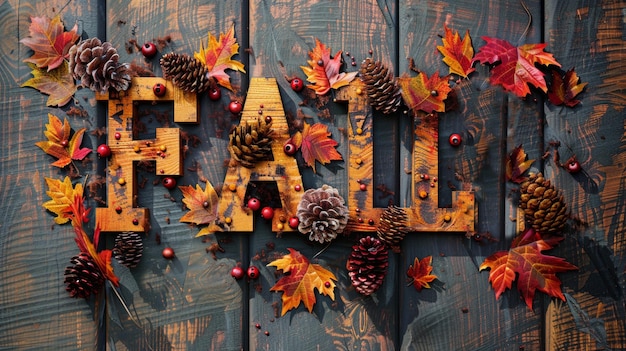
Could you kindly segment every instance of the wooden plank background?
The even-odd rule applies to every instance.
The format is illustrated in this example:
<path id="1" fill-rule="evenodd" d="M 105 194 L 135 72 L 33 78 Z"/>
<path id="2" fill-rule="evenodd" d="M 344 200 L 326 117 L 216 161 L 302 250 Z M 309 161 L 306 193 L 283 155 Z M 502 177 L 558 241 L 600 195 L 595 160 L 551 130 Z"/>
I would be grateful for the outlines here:
<path id="1" fill-rule="evenodd" d="M 231 73 L 234 92 L 225 91 L 219 103 L 200 96 L 200 124 L 179 126 L 186 135 L 197 137 L 200 143 L 190 148 L 180 183 L 194 185 L 207 178 L 216 188 L 224 180 L 229 128 L 237 122 L 225 108 L 231 98 L 245 99 L 249 77 L 276 77 L 286 113 L 296 121 L 327 123 L 344 156 L 348 152 L 345 132 L 347 107 L 328 98 L 293 92 L 284 76 L 304 76 L 301 70 L 317 37 L 335 52 L 343 49 L 347 70 L 354 71 L 348 51 L 357 63 L 370 55 L 393 68 L 396 75 L 410 75 L 408 57 L 426 74 L 448 71 L 435 47 L 440 44 L 444 23 L 463 34 L 469 28 L 476 51 L 484 42 L 480 36 L 498 37 L 516 44 L 545 42 L 565 70 L 575 67 L 582 80 L 589 83 L 578 108 L 550 106 L 532 96 L 522 100 L 488 84 L 488 68 L 478 65 L 476 74 L 456 85 L 459 108 L 440 117 L 439 144 L 440 202 L 449 203 L 450 186 L 475 191 L 479 215 L 476 231 L 482 235 L 481 241 L 456 233 L 413 233 L 403 241 L 401 254 L 390 253 L 390 273 L 376 296 L 364 298 L 352 290 L 344 265 L 356 236 L 337 240 L 315 260 L 339 277 L 335 302 L 320 295 L 312 314 L 301 306 L 279 318 L 281 294 L 268 291 L 276 281 L 275 269 L 265 265 L 292 247 L 311 258 L 323 248 L 293 233 L 278 239 L 263 221 L 257 221 L 255 233 L 220 233 L 206 240 L 194 237 L 198 230 L 178 221 L 183 214 L 180 190 L 166 191 L 147 170 L 138 175 L 148 180 L 139 194 L 139 205 L 151 209 L 152 229 L 144 239 L 146 247 L 142 263 L 132 270 L 116 267 L 124 286 L 123 293 L 142 323 L 139 328 L 111 303 L 106 339 L 111 350 L 600 350 L 626 350 L 625 268 L 626 264 L 626 140 L 624 110 L 626 103 L 626 2 L 617 0 L 589 1 L 525 0 L 533 21 L 524 36 L 529 17 L 519 0 L 482 1 L 384 0 L 254 1 L 176 0 L 138 1 L 57 0 L 51 1 L 5 1 L 0 4 L 1 32 L 6 39 L 0 42 L 0 124 L 0 350 L 94 349 L 97 337 L 93 303 L 69 298 L 63 286 L 63 270 L 77 251 L 70 226 L 54 226 L 52 218 L 40 205 L 46 200 L 44 177 L 61 178 L 65 173 L 50 166 L 51 158 L 34 145 L 42 139 L 48 112 L 64 118 L 69 110 L 45 107 L 46 96 L 19 86 L 31 76 L 24 60 L 31 52 L 18 41 L 28 36 L 29 16 L 61 15 L 67 27 L 78 23 L 81 36 L 111 40 L 125 62 L 136 62 L 162 75 L 156 59 L 147 61 L 135 50 L 128 50 L 130 39 L 141 43 L 170 35 L 171 41 L 158 55 L 170 52 L 193 54 L 210 33 L 217 35 L 234 25 L 246 74 Z M 534 162 L 534 170 L 543 172 L 563 192 L 574 219 L 563 243 L 553 251 L 581 269 L 560 275 L 568 301 L 553 300 L 538 292 L 531 312 L 514 289 L 496 301 L 486 272 L 477 272 L 481 262 L 494 251 L 508 248 L 517 229 L 514 188 L 503 179 L 505 155 L 521 143 Z M 405 205 L 410 199 L 410 167 L 412 138 L 409 119 L 400 113 L 390 117 L 375 115 L 375 182 L 393 190 L 395 203 Z M 68 116 L 72 127 L 88 129 L 85 145 L 94 148 L 105 139 L 98 131 L 106 113 L 89 90 L 79 90 L 76 101 L 87 116 Z M 312 170 L 300 167 L 305 189 L 328 184 L 347 192 L 347 167 L 341 161 Z M 406 270 L 413 259 L 433 255 L 433 271 L 439 278 L 432 287 L 419 293 L 406 284 Z M 575 176 L 554 164 L 552 143 L 558 140 L 561 163 L 575 154 L 585 171 Z M 228 273 L 237 264 L 258 266 L 263 276 L 255 281 L 235 281 Z M 144 104 L 142 121 L 150 128 L 161 126 L 154 117 L 172 107 Z M 105 164 L 93 155 L 79 166 L 82 174 L 102 174 Z M 465 141 L 455 149 L 447 143 L 449 133 L 460 133 Z M 177 258 L 168 262 L 160 256 L 163 246 L 174 247 Z M 216 242 L 225 250 L 214 259 L 205 249 Z M 384 207 L 390 198 L 376 198 L 376 206 Z"/>

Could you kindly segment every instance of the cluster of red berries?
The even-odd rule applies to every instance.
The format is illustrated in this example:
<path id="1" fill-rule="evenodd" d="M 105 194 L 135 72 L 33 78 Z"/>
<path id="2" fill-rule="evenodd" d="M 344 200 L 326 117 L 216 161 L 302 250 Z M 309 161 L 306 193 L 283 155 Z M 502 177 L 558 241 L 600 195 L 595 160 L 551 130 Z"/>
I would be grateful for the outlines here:
<path id="1" fill-rule="evenodd" d="M 231 269 L 231 276 L 237 280 L 241 279 L 246 275 L 249 279 L 253 279 L 253 280 L 258 278 L 260 274 L 259 270 L 256 266 L 252 265 L 253 266 L 248 267 L 248 269 L 244 271 L 244 270 L 239 264 Z"/>

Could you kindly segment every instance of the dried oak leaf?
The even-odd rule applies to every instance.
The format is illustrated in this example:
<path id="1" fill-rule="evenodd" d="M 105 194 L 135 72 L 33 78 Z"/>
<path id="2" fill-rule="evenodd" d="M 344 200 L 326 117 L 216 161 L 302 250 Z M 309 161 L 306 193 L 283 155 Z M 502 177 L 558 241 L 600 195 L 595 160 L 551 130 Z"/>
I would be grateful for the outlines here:
<path id="1" fill-rule="evenodd" d="M 70 139 L 71 127 L 66 118 L 62 123 L 58 117 L 52 114 L 48 114 L 49 122 L 46 126 L 46 130 L 43 134 L 49 139 L 46 141 L 37 142 L 36 146 L 40 147 L 43 151 L 59 160 L 52 163 L 53 166 L 63 168 L 72 162 L 72 160 L 83 160 L 92 150 L 88 148 L 80 148 L 84 133 L 86 129 L 82 128 L 74 133 Z"/>
<path id="2" fill-rule="evenodd" d="M 320 40 L 316 38 L 316 45 L 309 53 L 310 60 L 306 62 L 310 65 L 300 67 L 307 76 L 307 81 L 313 84 L 307 86 L 312 89 L 319 95 L 324 95 L 329 92 L 331 88 L 336 89 L 349 84 L 356 76 L 359 72 L 339 72 L 342 65 L 341 58 L 342 50 L 338 51 L 332 59 L 330 56 L 330 48 L 327 48 Z"/>
<path id="3" fill-rule="evenodd" d="M 38 68 L 42 69 L 46 68 L 50 71 L 60 66 L 65 59 L 70 48 L 79 38 L 77 32 L 78 28 L 77 24 L 69 31 L 64 31 L 64 26 L 59 16 L 55 16 L 53 19 L 44 16 L 40 17 L 31 17 L 31 23 L 29 27 L 30 36 L 19 41 L 34 51 L 32 56 L 23 61 L 35 64 Z"/>
<path id="4" fill-rule="evenodd" d="M 69 69 L 68 63 L 64 60 L 61 65 L 53 70 L 49 71 L 39 68 L 35 64 L 28 63 L 28 66 L 32 69 L 31 73 L 33 77 L 29 79 L 20 86 L 24 87 L 31 87 L 38 90 L 42 93 L 49 95 L 49 97 L 46 103 L 47 106 L 63 106 L 70 102 L 77 88 Z"/>
<path id="5" fill-rule="evenodd" d="M 431 274 L 433 268 L 431 264 L 432 264 L 432 256 L 426 256 L 420 262 L 419 258 L 415 257 L 413 265 L 410 265 L 407 271 L 407 275 L 411 278 L 413 286 L 419 293 L 424 288 L 430 288 L 430 284 L 428 284 L 438 278 L 437 276 Z"/>
<path id="6" fill-rule="evenodd" d="M 316 171 L 315 166 L 316 160 L 322 164 L 326 164 L 334 160 L 342 160 L 342 157 L 335 148 L 338 144 L 335 140 L 328 137 L 332 134 L 328 130 L 326 124 L 318 123 L 311 125 L 305 122 L 302 132 L 298 132 L 291 138 L 291 142 L 298 148 L 301 150 L 304 159 L 308 166 L 312 167 L 314 172 Z"/>
<path id="7" fill-rule="evenodd" d="M 310 313 L 316 303 L 315 288 L 319 293 L 329 296 L 333 302 L 335 298 L 334 291 L 336 278 L 334 274 L 317 264 L 311 264 L 307 258 L 298 251 L 288 247 L 289 254 L 271 262 L 266 266 L 273 266 L 285 273 L 290 272 L 282 277 L 269 291 L 283 291 L 282 302 L 283 302 L 281 316 L 291 309 L 298 307 L 302 301 Z"/>
<path id="8" fill-rule="evenodd" d="M 579 83 L 580 80 L 576 73 L 574 68 L 567 71 L 563 77 L 557 69 L 551 69 L 552 81 L 548 91 L 548 97 L 551 103 L 555 105 L 565 105 L 569 107 L 573 107 L 579 104 L 580 100 L 575 99 L 577 95 L 581 93 L 588 83 L 587 82 Z"/>
<path id="9" fill-rule="evenodd" d="M 505 171 L 506 179 L 515 183 L 523 183 L 528 177 L 524 174 L 531 166 L 534 160 L 528 160 L 527 156 L 521 144 L 509 154 L 506 160 Z"/>
<path id="10" fill-rule="evenodd" d="M 543 43 L 537 44 L 526 44 L 518 47 L 514 46 L 505 40 L 484 36 L 483 38 L 487 43 L 479 49 L 479 51 L 475 56 L 473 62 L 478 61 L 484 64 L 488 63 L 496 66 L 491 69 L 491 84 L 501 84 L 505 90 L 513 92 L 517 96 L 522 98 L 531 92 L 528 83 L 546 92 L 547 88 L 543 72 L 536 67 L 535 64 L 561 66 L 551 54 L 543 51 L 547 44 Z"/>
<path id="11" fill-rule="evenodd" d="M 411 78 L 407 77 L 401 77 L 397 79 L 402 92 L 402 96 L 406 105 L 413 111 L 421 110 L 427 113 L 438 112 L 445 112 L 445 101 L 451 91 L 448 81 L 448 76 L 440 77 L 437 71 L 429 78 L 424 72 L 420 72 L 417 76 Z"/>
<path id="12" fill-rule="evenodd" d="M 226 68 L 245 73 L 244 65 L 240 62 L 232 59 L 232 56 L 238 54 L 239 46 L 236 40 L 234 26 L 233 24 L 227 33 L 220 33 L 219 40 L 210 33 L 208 33 L 207 48 L 201 43 L 199 52 L 194 52 L 194 58 L 205 64 L 209 71 L 209 76 L 215 78 L 218 84 L 232 91 L 233 89 L 230 83 L 230 76 L 225 72 Z"/>
<path id="13" fill-rule="evenodd" d="M 560 287 L 561 283 L 555 273 L 575 270 L 579 268 L 559 257 L 544 255 L 543 251 L 551 249 L 563 239 L 563 237 L 554 237 L 547 239 L 542 239 L 539 233 L 530 228 L 525 231 L 514 240 L 510 250 L 506 251 L 499 251 L 486 258 L 480 266 L 478 270 L 490 269 L 489 280 L 495 291 L 496 299 L 507 289 L 511 288 L 513 281 L 517 281 L 517 287 L 524 299 L 528 308 L 532 309 L 532 304 L 536 290 L 541 291 L 551 296 L 565 300 Z"/>
<path id="14" fill-rule="evenodd" d="M 51 199 L 43 203 L 43 207 L 56 215 L 54 219 L 55 223 L 62 224 L 69 222 L 71 217 L 68 213 L 68 211 L 78 195 L 82 200 L 83 194 L 83 188 L 82 184 L 78 183 L 73 187 L 70 177 L 66 177 L 63 181 L 46 177 L 45 180 L 48 187 L 46 193 Z"/>
<path id="15" fill-rule="evenodd" d="M 440 53 L 444 56 L 443 60 L 449 67 L 449 74 L 456 74 L 462 77 L 467 78 L 469 74 L 475 71 L 472 60 L 474 56 L 474 51 L 468 29 L 466 32 L 465 37 L 461 40 L 458 31 L 453 31 L 444 24 L 445 33 L 446 33 L 444 38 L 442 38 L 443 46 L 436 46 Z"/>
<path id="16" fill-rule="evenodd" d="M 217 217 L 217 205 L 219 199 L 216 192 L 213 187 L 209 182 L 206 182 L 206 186 L 204 190 L 197 183 L 195 188 L 192 186 L 180 186 L 179 188 L 184 196 L 182 201 L 189 210 L 189 211 L 181 217 L 180 222 L 193 223 L 198 225 L 212 223 Z"/>

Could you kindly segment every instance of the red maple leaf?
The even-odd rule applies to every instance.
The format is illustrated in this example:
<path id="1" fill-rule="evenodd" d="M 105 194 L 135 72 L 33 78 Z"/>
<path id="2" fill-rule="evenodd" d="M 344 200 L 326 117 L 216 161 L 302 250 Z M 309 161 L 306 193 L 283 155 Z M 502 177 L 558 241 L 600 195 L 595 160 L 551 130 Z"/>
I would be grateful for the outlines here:
<path id="1" fill-rule="evenodd" d="M 326 164 L 334 160 L 342 160 L 342 157 L 335 148 L 338 144 L 335 140 L 328 137 L 332 134 L 328 130 L 326 124 L 318 123 L 311 125 L 304 123 L 304 127 L 302 132 L 298 132 L 291 138 L 291 142 L 298 148 L 299 148 L 305 161 L 313 170 L 315 173 L 315 164 L 316 160 L 322 164 Z"/>
<path id="2" fill-rule="evenodd" d="M 540 235 L 531 228 L 527 230 L 516 238 L 509 251 L 499 251 L 486 258 L 480 266 L 478 270 L 490 269 L 489 280 L 495 291 L 496 299 L 507 289 L 511 289 L 513 281 L 517 281 L 517 287 L 529 308 L 532 309 L 532 304 L 536 290 L 541 291 L 551 296 L 565 300 L 560 287 L 561 283 L 555 273 L 579 269 L 578 268 L 559 257 L 544 255 L 542 252 L 553 248 L 564 237 L 555 237 L 548 239 L 542 239 Z"/>
<path id="3" fill-rule="evenodd" d="M 330 54 L 330 48 L 328 48 L 316 38 L 316 45 L 309 53 L 310 60 L 306 62 L 310 65 L 300 67 L 307 76 L 307 81 L 313 84 L 307 86 L 312 89 L 319 95 L 323 95 L 329 92 L 331 88 L 336 89 L 349 84 L 356 76 L 358 72 L 339 72 L 342 65 L 341 58 L 342 51 L 338 51 L 331 60 Z"/>
<path id="4" fill-rule="evenodd" d="M 475 70 L 472 66 L 472 59 L 474 55 L 474 51 L 472 45 L 471 38 L 467 29 L 465 36 L 462 41 L 459 34 L 457 31 L 454 32 L 444 24 L 444 29 L 446 33 L 445 37 L 442 38 L 443 46 L 437 46 L 437 48 L 444 57 L 443 60 L 450 68 L 450 72 L 466 78 L 469 74 Z"/>
<path id="5" fill-rule="evenodd" d="M 506 160 L 505 171 L 506 179 L 516 183 L 520 183 L 524 182 L 527 178 L 524 174 L 530 167 L 535 160 L 528 160 L 527 155 L 521 145 L 519 145 L 509 154 Z"/>
<path id="6" fill-rule="evenodd" d="M 29 29 L 30 37 L 24 38 L 20 42 L 32 49 L 34 52 L 32 56 L 23 61 L 35 64 L 40 68 L 46 68 L 50 71 L 60 66 L 66 57 L 70 47 L 77 41 L 79 37 L 77 33 L 78 28 L 77 24 L 68 32 L 64 31 L 64 26 L 59 16 L 54 17 L 52 20 L 45 16 L 41 17 L 31 17 L 31 22 Z"/>
<path id="7" fill-rule="evenodd" d="M 219 40 L 210 33 L 208 35 L 207 49 L 201 42 L 200 52 L 194 53 L 194 57 L 201 62 L 206 65 L 209 71 L 209 76 L 215 78 L 218 84 L 232 91 L 233 89 L 230 83 L 230 76 L 225 72 L 226 68 L 245 73 L 244 65 L 240 62 L 232 59 L 232 56 L 238 54 L 239 46 L 236 40 L 234 26 L 233 24 L 227 33 L 220 33 Z"/>
<path id="8" fill-rule="evenodd" d="M 496 66 L 491 69 L 491 84 L 501 84 L 506 91 L 510 91 L 519 97 L 524 97 L 530 93 L 528 83 L 546 92 L 547 88 L 543 72 L 536 67 L 535 64 L 561 66 L 551 54 L 543 51 L 547 44 L 543 43 L 539 44 L 527 44 L 517 47 L 502 39 L 487 37 L 481 37 L 488 43 L 480 48 L 473 61 L 478 61 L 484 64 L 488 63 Z"/>
<path id="9" fill-rule="evenodd" d="M 567 71 L 564 76 L 556 69 L 551 70 L 552 76 L 552 82 L 548 91 L 548 97 L 551 103 L 555 105 L 561 105 L 565 104 L 566 106 L 573 107 L 579 104 L 580 100 L 575 99 L 578 94 L 581 93 L 588 83 L 587 82 L 579 83 L 580 80 L 573 67 L 572 69 Z"/>
<path id="10" fill-rule="evenodd" d="M 46 126 L 46 130 L 44 134 L 49 140 L 38 142 L 35 144 L 48 154 L 59 159 L 51 164 L 62 169 L 74 160 L 83 160 L 92 150 L 88 148 L 80 148 L 82 141 L 83 135 L 86 129 L 82 128 L 74 133 L 70 139 L 71 127 L 66 118 L 62 123 L 58 117 L 52 114 L 48 114 L 49 118 L 49 122 Z"/>
<path id="11" fill-rule="evenodd" d="M 437 71 L 429 78 L 425 73 L 421 72 L 416 76 L 411 78 L 405 77 L 398 78 L 398 82 L 401 89 L 403 99 L 406 105 L 413 111 L 421 110 L 427 113 L 438 112 L 445 112 L 445 100 L 451 91 L 448 80 L 448 76 L 440 77 Z"/>
<path id="12" fill-rule="evenodd" d="M 429 283 L 437 279 L 437 276 L 431 274 L 433 267 L 431 266 L 432 262 L 432 256 L 427 256 L 420 261 L 416 256 L 413 265 L 410 265 L 407 271 L 407 275 L 411 278 L 413 286 L 419 293 L 424 288 L 430 288 Z"/>

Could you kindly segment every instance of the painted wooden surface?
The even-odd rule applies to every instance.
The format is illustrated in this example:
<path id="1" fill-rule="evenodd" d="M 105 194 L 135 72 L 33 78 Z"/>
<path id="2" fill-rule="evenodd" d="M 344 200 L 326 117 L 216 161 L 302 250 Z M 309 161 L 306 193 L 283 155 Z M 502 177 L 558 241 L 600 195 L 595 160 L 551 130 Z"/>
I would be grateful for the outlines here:
<path id="1" fill-rule="evenodd" d="M 143 239 L 147 249 L 139 266 L 130 270 L 116 266 L 124 287 L 122 291 L 139 319 L 137 326 L 113 303 L 106 329 L 108 348 L 119 350 L 500 350 L 626 350 L 625 268 L 626 264 L 626 159 L 624 109 L 626 101 L 625 1 L 524 1 L 533 18 L 527 34 L 528 15 L 518 0 L 484 1 L 275 1 L 113 1 L 77 0 L 73 1 L 7 1 L 0 3 L 1 31 L 6 39 L 0 42 L 0 95 L 3 99 L 0 135 L 0 214 L 0 349 L 94 349 L 97 337 L 93 303 L 70 298 L 63 288 L 63 270 L 77 251 L 71 227 L 55 225 L 41 205 L 46 199 L 44 177 L 61 178 L 65 173 L 50 166 L 51 158 L 34 145 L 42 139 L 47 113 L 68 116 L 68 109 L 44 107 L 47 97 L 21 85 L 31 73 L 23 61 L 31 52 L 18 41 L 28 35 L 29 16 L 61 15 L 67 26 L 77 22 L 82 35 L 110 40 L 120 51 L 122 61 L 145 65 L 159 77 L 158 56 L 170 52 L 193 54 L 210 33 L 217 35 L 234 25 L 246 74 L 231 73 L 234 92 L 225 91 L 217 103 L 199 95 L 199 124 L 174 123 L 171 103 L 141 103 L 136 107 L 147 130 L 142 139 L 154 138 L 156 127 L 179 127 L 187 152 L 179 185 L 193 185 L 208 180 L 218 189 L 225 185 L 228 131 L 240 122 L 225 109 L 231 98 L 245 99 L 251 77 L 275 77 L 291 133 L 302 121 L 327 123 L 342 155 L 349 155 L 349 107 L 338 94 L 325 97 L 291 91 L 287 77 L 300 75 L 317 37 L 333 51 L 343 50 L 347 71 L 369 55 L 392 67 L 397 76 L 411 74 L 407 58 L 414 58 L 417 67 L 429 75 L 448 72 L 435 48 L 440 42 L 444 24 L 462 33 L 469 28 L 475 50 L 484 43 L 480 36 L 499 37 L 515 44 L 544 42 L 566 70 L 574 67 L 583 81 L 589 82 L 580 106 L 573 109 L 548 105 L 531 95 L 525 101 L 488 84 L 488 69 L 477 64 L 477 73 L 455 85 L 459 107 L 439 116 L 438 194 L 440 207 L 452 205 L 452 189 L 473 191 L 478 212 L 475 228 L 480 238 L 457 233 L 413 232 L 402 242 L 401 253 L 390 253 L 389 274 L 375 297 L 362 297 L 351 288 L 344 263 L 359 232 L 336 241 L 314 259 L 339 277 L 335 301 L 319 295 L 312 314 L 302 306 L 280 317 L 280 294 L 269 291 L 279 277 L 267 263 L 294 247 L 310 258 L 324 249 L 296 233 L 284 233 L 279 239 L 266 222 L 256 218 L 254 232 L 227 232 L 195 239 L 198 228 L 179 222 L 183 211 L 180 191 L 164 189 L 153 169 L 139 167 L 138 206 L 150 209 L 151 228 Z M 534 170 L 543 171 L 563 193 L 574 218 L 563 243 L 552 252 L 579 266 L 579 271 L 560 275 L 567 301 L 553 300 L 538 292 L 531 312 L 514 289 L 496 301 L 486 273 L 477 271 L 481 261 L 495 251 L 508 248 L 519 224 L 512 194 L 516 187 L 503 180 L 504 157 L 520 143 L 534 160 Z M 373 183 L 394 193 L 374 193 L 373 206 L 383 208 L 390 202 L 410 208 L 412 200 L 412 121 L 405 113 L 386 116 L 373 113 Z M 100 132 L 106 118 L 106 103 L 98 102 L 90 90 L 79 90 L 76 102 L 87 114 L 69 116 L 71 126 L 92 132 L 83 144 L 94 149 L 109 136 Z M 330 183 L 348 197 L 350 190 L 348 156 L 345 161 L 317 167 L 317 174 L 298 160 L 305 190 Z M 406 284 L 406 270 L 413 259 L 433 255 L 433 273 L 439 277 L 432 287 L 419 293 Z M 146 61 L 132 45 L 167 36 L 171 38 L 154 59 Z M 253 263 L 262 271 L 259 280 L 233 280 L 229 270 L 238 263 L 245 267 Z M 104 175 L 106 163 L 94 154 L 78 166 L 82 174 Z M 561 163 L 575 154 L 585 171 L 574 176 L 555 164 L 556 140 Z M 464 143 L 454 149 L 446 140 L 452 132 L 461 133 Z M 160 254 L 164 246 L 174 247 L 177 258 L 168 262 Z M 206 250 L 218 243 L 224 252 Z"/>

